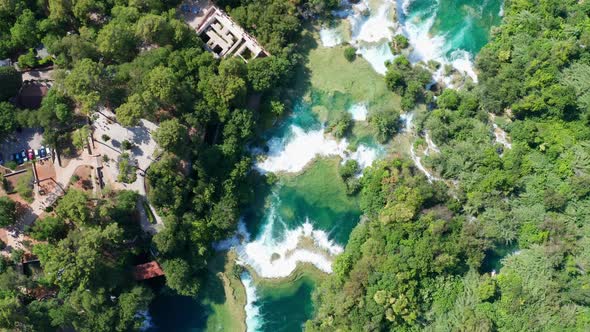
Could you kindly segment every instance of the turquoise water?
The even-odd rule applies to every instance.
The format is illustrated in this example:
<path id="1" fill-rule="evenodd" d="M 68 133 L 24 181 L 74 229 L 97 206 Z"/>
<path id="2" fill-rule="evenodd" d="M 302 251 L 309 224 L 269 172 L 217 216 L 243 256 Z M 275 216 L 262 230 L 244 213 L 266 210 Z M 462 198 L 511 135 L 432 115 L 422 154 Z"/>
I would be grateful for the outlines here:
<path id="1" fill-rule="evenodd" d="M 289 237 L 297 236 L 296 230 L 307 224 L 314 230 L 331 241 L 330 247 L 344 246 L 352 229 L 360 218 L 358 199 L 345 195 L 345 187 L 338 174 L 338 168 L 344 147 L 324 137 L 322 133 L 324 122 L 358 102 L 345 93 L 322 93 L 312 89 L 310 101 L 296 103 L 294 114 L 275 129 L 267 133 L 268 153 L 277 157 L 263 166 L 274 171 L 287 168 L 294 172 L 279 175 L 277 183 L 270 188 L 261 187 L 258 198 L 260 204 L 253 204 L 244 214 L 245 225 L 250 237 L 249 247 L 241 248 L 244 260 L 253 264 L 257 272 L 270 275 L 282 273 L 290 267 L 288 262 L 280 266 L 264 265 L 265 262 L 287 260 L 281 250 L 289 246 Z M 407 3 L 405 15 L 401 16 L 406 32 L 413 36 L 416 50 L 422 55 L 433 59 L 442 57 L 452 61 L 457 59 L 459 51 L 471 59 L 488 41 L 491 28 L 500 23 L 501 1 L 495 0 L 482 1 L 452 0 L 414 0 Z M 316 285 L 312 279 L 303 277 L 289 284 L 273 285 L 256 285 L 256 299 L 253 304 L 257 312 L 249 312 L 257 322 L 260 331 L 301 331 L 303 324 L 313 313 L 312 293 Z M 154 302 L 151 309 L 155 330 L 168 331 L 200 331 L 206 329 L 206 321 L 211 309 L 197 300 L 175 296 L 160 296 Z M 323 152 L 332 151 L 334 157 L 310 158 L 310 150 Z M 377 147 L 373 139 L 366 137 L 360 137 L 353 140 L 372 148 Z M 287 146 L 298 141 L 299 145 Z"/>
<path id="2" fill-rule="evenodd" d="M 426 29 L 430 38 L 440 37 L 444 39 L 441 49 L 442 54 L 448 58 L 452 58 L 455 51 L 464 50 L 474 57 L 488 41 L 492 27 L 497 26 L 501 23 L 501 13 L 503 2 L 499 0 L 486 0 L 482 1 L 466 0 L 410 0 L 402 6 L 404 10 L 402 17 L 409 29 L 419 30 Z M 419 35 L 419 31 L 410 31 L 410 34 L 414 33 Z"/>
<path id="3" fill-rule="evenodd" d="M 296 281 L 293 286 L 286 289 L 267 287 L 260 288 L 261 299 L 258 303 L 260 311 L 263 313 L 261 330 L 265 331 L 288 332 L 301 332 L 304 322 L 310 318 L 314 309 L 311 297 L 315 284 L 313 280 L 307 278 L 303 278 Z"/>

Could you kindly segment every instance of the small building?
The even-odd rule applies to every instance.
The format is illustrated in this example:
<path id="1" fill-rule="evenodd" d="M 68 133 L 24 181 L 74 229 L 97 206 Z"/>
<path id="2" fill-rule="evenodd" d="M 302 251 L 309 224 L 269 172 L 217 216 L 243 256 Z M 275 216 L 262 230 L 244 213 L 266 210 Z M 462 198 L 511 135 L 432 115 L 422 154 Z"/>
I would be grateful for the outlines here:
<path id="1" fill-rule="evenodd" d="M 134 267 L 134 271 L 133 272 L 135 280 L 139 280 L 138 281 L 150 279 L 165 275 L 159 264 L 155 260 L 147 263 L 138 265 Z"/>
<path id="2" fill-rule="evenodd" d="M 247 62 L 252 59 L 259 57 L 264 57 L 270 54 L 258 43 L 256 39 L 249 35 L 224 12 L 215 6 L 208 7 L 208 9 L 201 23 L 196 29 L 198 34 L 204 41 L 207 49 L 213 53 L 218 57 L 234 56 L 238 56 Z"/>
<path id="3" fill-rule="evenodd" d="M 22 108 L 33 109 L 38 109 L 41 105 L 43 97 L 47 94 L 48 90 L 48 85 L 38 82 L 27 82 L 22 86 L 16 101 L 18 107 Z"/>

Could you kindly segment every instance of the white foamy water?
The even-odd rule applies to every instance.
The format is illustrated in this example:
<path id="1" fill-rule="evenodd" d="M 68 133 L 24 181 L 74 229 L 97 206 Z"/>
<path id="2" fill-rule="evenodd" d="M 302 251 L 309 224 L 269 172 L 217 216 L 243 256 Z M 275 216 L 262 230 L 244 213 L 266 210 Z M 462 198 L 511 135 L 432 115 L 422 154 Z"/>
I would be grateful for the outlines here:
<path id="1" fill-rule="evenodd" d="M 425 154 L 429 156 L 430 152 L 440 153 L 440 150 L 432 140 L 428 131 L 426 131 L 425 134 L 425 140 L 427 144 L 427 147 L 425 151 Z"/>
<path id="2" fill-rule="evenodd" d="M 243 272 L 240 277 L 241 281 L 244 286 L 246 293 L 246 303 L 245 307 L 247 332 L 256 332 L 260 330 L 262 326 L 262 319 L 259 308 L 255 303 L 258 298 L 255 286 L 253 285 L 251 276 L 247 272 Z"/>
<path id="3" fill-rule="evenodd" d="M 328 236 L 324 231 L 318 230 L 314 230 L 313 225 L 308 221 L 295 229 L 286 231 L 280 239 L 275 238 L 273 234 L 273 229 L 278 221 L 276 215 L 276 211 L 272 211 L 271 220 L 266 224 L 264 229 L 260 236 L 253 241 L 237 247 L 240 259 L 245 264 L 253 268 L 261 277 L 268 278 L 277 278 L 289 276 L 295 269 L 298 263 L 310 263 L 319 269 L 327 273 L 332 273 L 332 260 L 331 256 L 341 253 L 343 249 L 328 238 Z M 301 248 L 301 242 L 303 239 L 311 240 L 313 244 L 313 248 Z"/>
<path id="4" fill-rule="evenodd" d="M 403 23 L 399 31 L 407 37 L 412 48 L 409 59 L 413 64 L 422 61 L 426 62 L 433 60 L 443 64 L 450 64 L 458 71 L 470 77 L 477 82 L 477 76 L 474 70 L 473 57 L 469 52 L 462 50 L 456 50 L 452 52 L 448 58 L 444 55 L 450 50 L 448 45 L 452 45 L 452 41 L 446 41 L 445 36 L 437 35 L 433 36 L 430 32 L 435 21 L 436 17 L 436 10 L 432 9 L 432 15 L 425 20 L 420 21 L 418 16 L 412 17 L 403 17 L 401 20 Z M 411 0 L 398 0 L 398 7 L 405 16 L 407 16 Z M 469 26 L 465 26 L 463 31 L 454 38 L 463 38 L 463 34 L 468 32 Z M 437 78 L 442 78 L 442 67 L 434 76 Z M 445 83 L 449 84 L 450 80 L 446 78 Z M 438 3 L 433 5 L 438 6 Z"/>
<path id="5" fill-rule="evenodd" d="M 421 159 L 422 158 L 416 155 L 414 148 L 412 143 L 410 150 L 411 158 L 416 166 L 427 178 L 429 182 L 437 181 L 440 180 L 440 179 L 429 172 L 423 165 Z"/>
<path id="6" fill-rule="evenodd" d="M 375 10 L 370 8 L 368 1 L 364 1 L 357 5 L 357 14 L 349 16 L 349 21 L 351 25 L 352 39 L 355 41 L 370 43 L 374 43 L 388 41 L 393 37 L 396 27 L 396 25 L 392 17 L 395 7 L 393 2 L 386 0 Z M 370 10 L 370 16 L 365 16 L 361 13 L 366 9 Z"/>
<path id="7" fill-rule="evenodd" d="M 298 126 L 291 125 L 292 137 L 287 143 L 283 138 L 275 137 L 268 142 L 269 148 L 269 152 L 267 158 L 260 163 L 256 164 L 256 168 L 262 172 L 299 172 L 310 162 L 318 156 L 322 156 L 343 155 L 348 145 L 346 140 L 337 141 L 324 135 L 324 129 L 313 130 L 306 132 Z"/>
<path id="8" fill-rule="evenodd" d="M 492 124 L 494 130 L 493 130 L 495 138 L 495 141 L 501 144 L 506 148 L 511 149 L 512 147 L 511 143 L 509 141 L 507 133 L 502 129 L 494 123 Z"/>
<path id="9" fill-rule="evenodd" d="M 413 124 L 414 113 L 412 112 L 408 112 L 410 113 L 404 113 L 400 115 L 400 119 L 404 124 L 404 126 L 403 131 L 407 133 L 411 133 Z"/>
<path id="10" fill-rule="evenodd" d="M 338 141 L 331 137 L 326 136 L 323 129 L 306 132 L 301 128 L 292 124 L 291 128 L 292 134 L 289 140 L 276 137 L 269 141 L 269 153 L 263 161 L 256 164 L 256 169 L 263 173 L 268 172 L 280 172 L 295 173 L 303 170 L 305 166 L 317 157 L 339 156 L 344 160 L 353 159 L 357 161 L 363 168 L 371 165 L 374 160 L 380 155 L 380 150 L 360 144 L 356 152 L 348 152 L 349 143 L 345 138 Z"/>
<path id="11" fill-rule="evenodd" d="M 339 45 L 343 42 L 343 39 L 341 31 L 337 28 L 322 28 L 319 33 L 321 42 L 324 47 L 333 47 Z"/>
<path id="12" fill-rule="evenodd" d="M 369 147 L 362 144 L 358 146 L 356 151 L 350 153 L 347 159 L 344 160 L 343 159 L 343 163 L 348 159 L 356 160 L 361 170 L 372 165 L 374 161 L 378 159 L 378 158 L 384 151 Z M 362 172 L 361 174 L 358 176 L 362 176 Z"/>
<path id="13" fill-rule="evenodd" d="M 375 46 L 362 46 L 358 47 L 357 51 L 373 68 L 378 74 L 385 75 L 387 70 L 386 62 L 390 62 L 396 59 L 387 43 L 383 43 Z"/>
<path id="14" fill-rule="evenodd" d="M 299 263 L 309 263 L 327 273 L 332 273 L 332 258 L 343 251 L 343 248 L 330 239 L 327 233 L 321 230 L 316 230 L 309 220 L 294 229 L 285 231 L 278 238 L 274 227 L 286 228 L 278 213 L 278 209 L 281 203 L 275 194 L 261 233 L 257 238 L 252 239 L 243 221 L 239 221 L 238 233 L 232 238 L 215 244 L 214 249 L 219 250 L 227 250 L 232 248 L 237 251 L 239 262 L 254 269 L 259 276 L 265 278 L 277 278 L 289 276 Z M 302 246 L 302 240 L 306 242 L 306 246 Z"/>
<path id="15" fill-rule="evenodd" d="M 351 29 L 352 44 L 357 48 L 358 52 L 374 69 L 378 73 L 384 75 L 386 71 L 385 61 L 393 61 L 394 56 L 391 52 L 389 45 L 397 29 L 397 25 L 393 19 L 393 14 L 395 10 L 394 2 L 390 0 L 385 0 L 376 7 L 371 5 L 368 0 L 363 0 L 358 4 L 353 6 L 354 9 L 348 19 Z M 363 15 L 363 11 L 369 11 L 370 15 L 368 16 Z"/>
<path id="16" fill-rule="evenodd" d="M 366 121 L 367 119 L 368 110 L 367 105 L 366 103 L 359 103 L 352 105 L 347 111 L 352 115 L 352 119 L 356 121 Z"/>

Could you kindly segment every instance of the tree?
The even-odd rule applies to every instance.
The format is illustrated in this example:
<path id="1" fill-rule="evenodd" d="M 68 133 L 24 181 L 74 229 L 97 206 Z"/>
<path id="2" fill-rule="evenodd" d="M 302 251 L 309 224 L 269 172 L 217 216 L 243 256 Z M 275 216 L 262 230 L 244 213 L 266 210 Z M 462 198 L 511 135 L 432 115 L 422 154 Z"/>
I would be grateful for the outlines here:
<path id="1" fill-rule="evenodd" d="M 456 110 L 459 106 L 460 102 L 460 97 L 456 90 L 450 89 L 445 89 L 442 94 L 438 97 L 437 102 L 438 107 L 440 108 L 452 110 Z"/>
<path id="2" fill-rule="evenodd" d="M 66 292 L 76 290 L 96 289 L 103 285 L 112 286 L 107 283 L 115 279 L 117 271 L 112 268 L 118 263 L 108 254 L 109 250 L 122 241 L 123 230 L 115 223 L 111 223 L 103 228 L 97 227 L 87 227 L 83 231 L 77 230 L 69 233 L 67 237 L 54 245 L 48 244 L 40 244 L 33 247 L 33 252 L 38 256 L 47 277 L 48 282 L 57 285 Z M 110 270 L 111 276 L 104 273 Z"/>
<path id="3" fill-rule="evenodd" d="M 87 126 L 83 126 L 72 133 L 72 142 L 75 147 L 79 150 L 83 149 L 87 146 L 88 142 L 88 138 L 90 135 L 90 130 Z"/>
<path id="4" fill-rule="evenodd" d="M 25 9 L 22 13 L 17 19 L 15 24 L 10 30 L 13 42 L 15 47 L 19 49 L 24 49 L 34 47 L 36 47 L 39 42 L 39 33 L 37 20 L 33 12 L 29 9 Z"/>
<path id="5" fill-rule="evenodd" d="M 393 54 L 397 54 L 401 53 L 404 49 L 408 48 L 409 44 L 409 40 L 404 35 L 400 34 L 399 34 L 397 35 L 396 35 L 391 43 L 391 49 Z"/>
<path id="6" fill-rule="evenodd" d="M 0 102 L 0 141 L 4 139 L 15 131 L 17 127 L 16 116 L 16 108 L 11 104 L 7 102 Z"/>
<path id="7" fill-rule="evenodd" d="M 27 53 L 19 56 L 18 60 L 18 64 L 20 68 L 27 69 L 33 68 L 37 66 L 38 64 L 37 58 L 34 49 L 31 48 Z"/>
<path id="8" fill-rule="evenodd" d="M 65 94 L 73 98 L 82 108 L 84 112 L 89 113 L 96 108 L 101 100 L 101 91 L 103 87 L 103 74 L 104 68 L 101 63 L 97 63 L 89 59 L 83 59 L 74 66 L 61 85 Z"/>
<path id="9" fill-rule="evenodd" d="M 165 17 L 152 14 L 148 14 L 141 17 L 137 22 L 135 28 L 135 36 L 145 44 L 157 44 L 161 46 L 173 43 L 173 32 L 172 28 Z"/>
<path id="10" fill-rule="evenodd" d="M 290 63 L 286 60 L 279 57 L 272 56 L 270 57 L 257 58 L 248 62 L 247 69 L 247 76 L 249 83 L 256 92 L 264 92 L 282 83 L 281 80 L 282 74 L 290 70 Z"/>
<path id="11" fill-rule="evenodd" d="M 13 67 L 8 66 L 0 67 L 0 102 L 5 101 L 12 97 L 16 96 L 22 84 L 22 77 L 20 73 Z"/>
<path id="12" fill-rule="evenodd" d="M 382 111 L 376 112 L 369 117 L 369 122 L 376 132 L 376 136 L 379 142 L 386 142 L 397 132 L 399 124 L 399 113 L 392 110 L 388 111 L 384 110 Z"/>
<path id="13" fill-rule="evenodd" d="M 332 133 L 336 138 L 341 138 L 347 135 L 353 124 L 352 118 L 351 114 L 347 112 L 343 112 L 335 119 L 328 125 L 327 131 Z"/>
<path id="14" fill-rule="evenodd" d="M 5 196 L 0 198 L 0 227 L 6 227 L 12 225 L 16 222 L 17 212 L 17 207 L 16 203 L 9 198 Z"/>
<path id="15" fill-rule="evenodd" d="M 150 94 L 163 105 L 172 105 L 176 100 L 180 83 L 171 68 L 159 66 L 149 72 L 147 78 L 146 87 Z"/>
<path id="16" fill-rule="evenodd" d="M 67 235 L 68 228 L 62 219 L 50 216 L 43 219 L 36 220 L 31 230 L 31 235 L 34 239 L 42 241 L 56 242 L 63 238 Z"/>
<path id="17" fill-rule="evenodd" d="M 99 31 L 96 42 L 98 50 L 106 57 L 110 60 L 116 62 L 125 62 L 131 60 L 134 56 L 136 52 L 137 40 L 131 26 L 127 23 L 121 23 L 113 21 L 106 25 Z"/>
<path id="18" fill-rule="evenodd" d="M 84 192 L 74 189 L 70 189 L 59 201 L 55 211 L 58 216 L 66 220 L 79 226 L 86 224 L 90 222 L 90 210 L 88 207 L 88 198 Z"/>
<path id="19" fill-rule="evenodd" d="M 354 61 L 356 57 L 356 50 L 354 47 L 350 46 L 349 46 L 344 49 L 344 57 L 350 62 Z"/>
<path id="20" fill-rule="evenodd" d="M 162 266 L 166 275 L 166 281 L 168 286 L 176 291 L 180 294 L 186 296 L 195 296 L 198 292 L 200 288 L 200 284 L 193 279 L 191 269 L 188 263 L 184 260 L 176 258 L 171 260 L 164 261 Z"/>
<path id="21" fill-rule="evenodd" d="M 167 120 L 162 122 L 159 127 L 154 134 L 154 139 L 158 144 L 162 148 L 169 151 L 176 152 L 181 150 L 180 147 L 185 145 L 188 133 L 186 127 L 180 123 L 176 118 L 171 120 Z"/>
<path id="22" fill-rule="evenodd" d="M 123 104 L 116 109 L 116 113 L 117 119 L 121 125 L 128 127 L 136 126 L 141 118 L 147 114 L 149 114 L 153 108 L 150 102 L 145 99 L 142 94 L 133 94 L 128 98 L 127 102 Z"/>

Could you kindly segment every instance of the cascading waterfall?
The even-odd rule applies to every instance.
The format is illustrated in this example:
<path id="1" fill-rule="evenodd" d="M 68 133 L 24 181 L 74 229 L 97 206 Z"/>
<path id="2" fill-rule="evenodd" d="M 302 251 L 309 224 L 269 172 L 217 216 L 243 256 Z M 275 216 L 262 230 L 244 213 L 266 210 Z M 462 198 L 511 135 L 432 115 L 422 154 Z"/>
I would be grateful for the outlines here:
<path id="1" fill-rule="evenodd" d="M 469 40 L 475 29 L 487 29 L 482 36 L 487 36 L 489 22 L 483 24 L 479 21 L 489 17 L 484 14 L 494 9 L 497 16 L 502 8 L 496 0 L 489 0 L 482 3 L 464 0 L 447 5 L 447 0 L 363 0 L 359 3 L 352 5 L 344 3 L 345 7 L 334 14 L 346 21 L 350 29 L 349 35 L 343 32 L 342 25 L 321 29 L 320 42 L 325 47 L 333 47 L 344 42 L 350 42 L 377 73 L 386 74 L 386 62 L 394 59 L 389 44 L 395 35 L 401 33 L 408 37 L 411 47 L 410 60 L 414 62 L 434 60 L 444 64 L 449 64 L 462 73 L 476 79 L 472 63 L 473 56 L 483 44 Z M 337 243 L 333 240 L 330 227 L 320 227 L 315 219 L 299 215 L 298 220 L 284 220 L 290 216 L 280 213 L 284 209 L 295 208 L 282 200 L 279 194 L 280 184 L 274 186 L 263 217 L 258 221 L 253 221 L 259 225 L 256 234 L 251 234 L 245 221 L 240 221 L 238 236 L 217 244 L 218 249 L 235 248 L 240 263 L 248 267 L 262 278 L 273 278 L 288 277 L 301 262 L 311 264 L 320 270 L 331 273 L 333 257 L 342 251 L 344 243 Z M 301 173 L 318 158 L 338 156 L 344 160 L 355 159 L 363 169 L 384 154 L 384 147 L 359 143 L 355 151 L 350 151 L 350 145 L 346 139 L 338 140 L 326 134 L 323 124 L 312 116 L 311 106 L 302 102 L 294 108 L 294 114 L 268 139 L 268 152 L 255 151 L 260 158 L 254 168 L 261 173 L 272 172 L 280 175 Z M 248 331 L 265 330 L 264 315 L 261 311 L 256 287 L 251 276 L 247 273 L 240 276 L 247 292 L 246 310 Z M 367 121 L 368 101 L 358 101 L 342 111 L 349 112 L 355 121 Z M 436 179 L 422 165 L 412 146 L 411 153 L 412 159 L 431 181 Z M 445 20 L 453 8 L 460 19 L 453 19 L 456 26 L 450 27 L 440 20 Z M 427 135 L 428 151 L 436 152 L 438 148 Z M 404 116 L 407 131 L 411 130 L 412 113 Z M 434 74 L 434 78 L 448 82 L 441 69 Z M 442 6 L 455 7 L 441 9 Z"/>
<path id="2" fill-rule="evenodd" d="M 385 61 L 391 61 L 396 57 L 390 52 L 389 43 L 396 34 L 403 34 L 408 38 L 412 49 L 409 57 L 412 63 L 433 61 L 443 64 L 448 64 L 461 73 L 470 77 L 476 81 L 477 77 L 473 65 L 474 56 L 487 41 L 491 27 L 498 24 L 503 13 L 503 3 L 499 0 L 488 0 L 481 2 L 470 0 L 453 1 L 449 0 L 364 0 L 354 5 L 343 2 L 344 7 L 351 9 L 335 11 L 336 17 L 346 17 L 350 26 L 350 39 L 346 40 L 338 28 L 325 28 L 320 31 L 323 46 L 332 47 L 347 41 L 357 48 L 357 52 L 372 65 L 376 72 L 384 75 L 386 71 Z M 451 79 L 444 76 L 442 65 L 434 74 L 435 79 L 451 86 Z"/>

